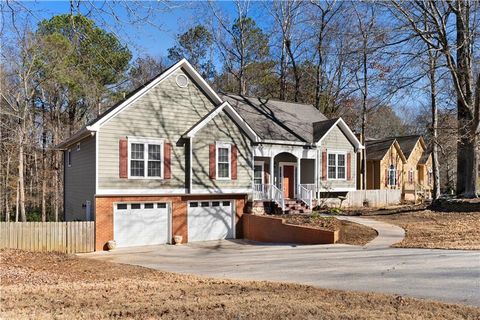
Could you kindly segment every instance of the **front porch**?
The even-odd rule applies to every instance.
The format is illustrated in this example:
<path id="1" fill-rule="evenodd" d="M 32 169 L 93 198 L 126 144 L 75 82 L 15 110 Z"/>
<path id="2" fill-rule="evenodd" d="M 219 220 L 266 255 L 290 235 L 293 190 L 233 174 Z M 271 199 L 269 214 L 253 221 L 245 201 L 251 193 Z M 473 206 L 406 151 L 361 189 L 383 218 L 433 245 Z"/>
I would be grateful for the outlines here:
<path id="1" fill-rule="evenodd" d="M 281 152 L 270 157 L 260 156 L 254 156 L 254 172 L 253 201 L 269 201 L 273 202 L 283 211 L 297 203 L 298 203 L 311 210 L 316 194 L 317 161 L 314 154 L 310 153 L 311 158 L 304 158 L 300 155 L 295 155 L 288 152 Z"/>

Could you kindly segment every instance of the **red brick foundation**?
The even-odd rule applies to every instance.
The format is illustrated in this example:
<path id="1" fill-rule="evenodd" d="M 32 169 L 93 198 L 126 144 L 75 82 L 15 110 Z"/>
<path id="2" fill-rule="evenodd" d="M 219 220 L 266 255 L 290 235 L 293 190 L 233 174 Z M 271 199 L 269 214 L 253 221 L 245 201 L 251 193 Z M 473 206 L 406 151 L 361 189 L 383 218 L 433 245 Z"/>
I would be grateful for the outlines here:
<path id="1" fill-rule="evenodd" d="M 331 244 L 337 242 L 339 237 L 339 232 L 319 229 L 310 227 L 293 225 L 284 223 L 284 219 L 259 215 L 245 214 L 243 217 L 244 238 L 250 240 L 262 242 L 279 243 L 315 244 Z"/>
<path id="2" fill-rule="evenodd" d="M 230 195 L 226 194 L 220 195 L 209 195 L 192 195 L 170 196 L 96 196 L 95 201 L 95 244 L 96 250 L 106 250 L 106 243 L 113 238 L 113 205 L 117 202 L 167 202 L 171 206 L 172 214 L 172 235 L 181 235 L 184 243 L 188 242 L 187 209 L 187 201 L 204 200 L 211 200 L 234 199 L 236 212 L 236 238 L 243 238 L 242 217 L 245 209 L 246 199 L 246 195 Z"/>

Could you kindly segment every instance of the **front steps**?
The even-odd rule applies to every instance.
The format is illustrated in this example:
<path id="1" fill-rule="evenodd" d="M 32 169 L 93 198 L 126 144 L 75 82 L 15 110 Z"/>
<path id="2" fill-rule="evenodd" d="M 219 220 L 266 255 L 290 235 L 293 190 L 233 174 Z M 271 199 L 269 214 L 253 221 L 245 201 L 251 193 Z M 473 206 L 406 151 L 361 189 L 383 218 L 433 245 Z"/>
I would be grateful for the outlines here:
<path id="1" fill-rule="evenodd" d="M 310 214 L 312 211 L 312 209 L 308 207 L 305 203 L 300 200 L 292 199 L 285 199 L 285 209 L 283 213 L 286 214 Z M 278 205 L 277 205 L 278 211 L 282 212 L 281 211 L 281 208 L 278 207 Z"/>
<path id="2" fill-rule="evenodd" d="M 310 214 L 312 211 L 312 209 L 308 207 L 305 203 L 299 200 L 293 199 L 285 199 L 285 209 L 282 213 L 281 207 L 275 202 L 271 201 L 263 201 L 257 200 L 253 202 L 250 211 L 254 214 Z"/>

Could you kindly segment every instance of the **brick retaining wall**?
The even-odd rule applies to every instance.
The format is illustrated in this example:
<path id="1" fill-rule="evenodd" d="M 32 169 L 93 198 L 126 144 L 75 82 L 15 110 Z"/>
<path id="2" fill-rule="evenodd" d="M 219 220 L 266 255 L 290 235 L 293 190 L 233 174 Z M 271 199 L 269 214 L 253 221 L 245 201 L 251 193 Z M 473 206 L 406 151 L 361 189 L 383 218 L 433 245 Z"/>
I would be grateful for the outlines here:
<path id="1" fill-rule="evenodd" d="M 282 243 L 313 244 L 331 244 L 337 242 L 339 237 L 339 231 L 329 231 L 310 227 L 294 225 L 284 223 L 284 219 L 265 216 L 261 216 L 249 214 L 244 214 L 242 218 L 243 222 L 243 238 L 259 242 Z"/>

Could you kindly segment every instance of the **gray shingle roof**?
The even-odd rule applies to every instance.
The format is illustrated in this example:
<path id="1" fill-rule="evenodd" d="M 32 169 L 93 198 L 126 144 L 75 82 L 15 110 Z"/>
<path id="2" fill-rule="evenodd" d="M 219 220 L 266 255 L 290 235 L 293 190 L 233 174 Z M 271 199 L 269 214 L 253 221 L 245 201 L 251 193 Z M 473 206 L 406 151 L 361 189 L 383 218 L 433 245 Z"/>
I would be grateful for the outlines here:
<path id="1" fill-rule="evenodd" d="M 414 149 L 417 142 L 421 137 L 420 135 L 412 135 L 408 136 L 403 136 L 391 137 L 389 138 L 396 139 L 400 146 L 406 158 L 408 159 L 413 150 Z"/>
<path id="2" fill-rule="evenodd" d="M 395 142 L 395 138 L 386 138 L 388 139 L 376 140 L 369 140 L 365 142 L 367 160 L 381 160 L 389 150 L 394 143 Z"/>
<path id="3" fill-rule="evenodd" d="M 426 164 L 430 155 L 430 152 L 426 151 L 424 151 L 420 159 L 419 160 L 418 164 L 424 165 L 425 164 Z"/>
<path id="4" fill-rule="evenodd" d="M 315 142 L 319 132 L 323 132 L 322 125 L 318 123 L 328 120 L 324 115 L 311 105 L 279 101 L 268 99 L 247 97 L 229 94 L 223 94 L 219 96 L 225 101 L 228 101 L 231 105 L 258 135 L 261 139 L 268 140 L 280 140 L 311 143 Z M 314 134 L 314 123 L 319 128 L 318 132 Z"/>

